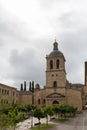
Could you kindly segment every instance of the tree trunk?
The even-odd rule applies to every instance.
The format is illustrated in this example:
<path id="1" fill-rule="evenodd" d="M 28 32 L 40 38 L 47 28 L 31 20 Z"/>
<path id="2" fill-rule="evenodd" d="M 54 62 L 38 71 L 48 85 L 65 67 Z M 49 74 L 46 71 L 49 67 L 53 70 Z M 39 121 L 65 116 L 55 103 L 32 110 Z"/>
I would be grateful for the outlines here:
<path id="1" fill-rule="evenodd" d="M 40 130 L 40 119 L 38 119 L 39 121 L 39 130 Z"/>
<path id="2" fill-rule="evenodd" d="M 48 126 L 48 114 L 46 117 L 46 123 Z"/>

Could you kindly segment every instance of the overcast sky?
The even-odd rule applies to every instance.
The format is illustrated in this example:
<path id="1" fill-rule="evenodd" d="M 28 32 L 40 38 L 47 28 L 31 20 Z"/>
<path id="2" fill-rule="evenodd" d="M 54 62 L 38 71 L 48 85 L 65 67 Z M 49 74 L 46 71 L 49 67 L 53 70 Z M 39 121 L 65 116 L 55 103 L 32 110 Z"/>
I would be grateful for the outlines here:
<path id="1" fill-rule="evenodd" d="M 47 53 L 48 55 L 53 49 L 53 43 L 56 36 L 56 39 L 59 45 L 59 50 L 62 51 L 66 59 L 66 66 L 67 78 L 70 82 L 75 83 L 84 83 L 84 63 L 87 59 L 87 0 L 0 0 L 0 83 L 6 84 L 12 86 L 19 88 L 20 87 L 20 83 L 24 82 L 26 79 L 27 83 L 32 80 L 36 81 L 34 83 L 38 83 L 42 86 L 46 85 L 45 84 L 45 80 L 46 60 L 45 58 Z"/>

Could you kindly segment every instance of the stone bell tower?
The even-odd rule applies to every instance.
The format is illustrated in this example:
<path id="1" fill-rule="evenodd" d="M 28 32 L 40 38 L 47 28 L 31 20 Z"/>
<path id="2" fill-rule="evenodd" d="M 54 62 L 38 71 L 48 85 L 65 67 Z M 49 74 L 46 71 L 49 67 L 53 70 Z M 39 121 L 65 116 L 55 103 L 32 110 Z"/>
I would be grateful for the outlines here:
<path id="1" fill-rule="evenodd" d="M 53 44 L 53 51 L 48 55 L 46 55 L 46 62 L 47 60 L 46 64 L 47 62 L 46 67 L 46 87 L 48 88 L 52 87 L 50 88 L 55 87 L 53 88 L 60 87 L 65 87 L 66 85 L 66 79 L 65 64 L 65 58 L 62 52 L 60 50 L 59 52 L 58 44 L 55 39 L 55 42 Z"/>

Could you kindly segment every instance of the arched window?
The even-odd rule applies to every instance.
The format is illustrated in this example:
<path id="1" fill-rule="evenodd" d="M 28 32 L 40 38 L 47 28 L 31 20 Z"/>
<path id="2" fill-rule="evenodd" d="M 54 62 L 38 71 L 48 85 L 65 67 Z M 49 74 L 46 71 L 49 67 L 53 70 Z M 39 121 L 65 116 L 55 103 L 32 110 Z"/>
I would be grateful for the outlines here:
<path id="1" fill-rule="evenodd" d="M 13 98 L 12 104 L 15 104 L 15 102 Z"/>
<path id="2" fill-rule="evenodd" d="M 45 98 L 44 100 L 43 98 L 43 104 L 47 103 L 46 102 Z"/>
<path id="3" fill-rule="evenodd" d="M 50 64 L 50 69 L 53 69 L 53 61 L 51 59 Z"/>
<path id="4" fill-rule="evenodd" d="M 56 63 L 56 68 L 59 69 L 59 60 L 57 60 Z"/>
<path id="5" fill-rule="evenodd" d="M 57 82 L 55 80 L 53 83 L 53 87 L 57 87 Z"/>
<path id="6" fill-rule="evenodd" d="M 8 105 L 8 100 L 7 103 Z"/>
<path id="7" fill-rule="evenodd" d="M 2 93 L 3 95 L 4 91 L 2 88 Z"/>
<path id="8" fill-rule="evenodd" d="M 38 99 L 38 104 L 40 104 L 40 99 Z"/>

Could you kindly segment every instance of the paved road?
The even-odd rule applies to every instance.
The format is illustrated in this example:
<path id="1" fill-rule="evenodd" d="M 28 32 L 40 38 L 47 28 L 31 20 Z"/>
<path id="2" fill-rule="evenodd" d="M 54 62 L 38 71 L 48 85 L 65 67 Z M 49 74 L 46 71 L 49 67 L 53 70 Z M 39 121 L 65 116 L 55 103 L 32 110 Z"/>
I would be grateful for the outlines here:
<path id="1" fill-rule="evenodd" d="M 70 121 L 65 122 L 67 123 L 61 123 L 63 124 L 59 123 L 55 126 L 55 128 L 49 130 L 87 130 L 87 110 L 86 110 L 84 111 L 82 112 L 84 113 L 78 114 L 76 118 L 70 119 Z"/>

